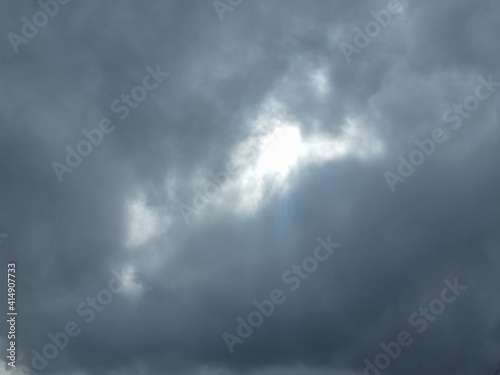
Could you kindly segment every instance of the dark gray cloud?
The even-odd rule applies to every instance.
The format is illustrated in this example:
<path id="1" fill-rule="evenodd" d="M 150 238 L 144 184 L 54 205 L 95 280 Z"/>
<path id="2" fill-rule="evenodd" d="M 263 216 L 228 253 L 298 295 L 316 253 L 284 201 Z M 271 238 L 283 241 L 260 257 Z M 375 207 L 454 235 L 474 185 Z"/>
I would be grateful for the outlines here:
<path id="1" fill-rule="evenodd" d="M 5 281 L 8 261 L 17 262 L 17 363 L 20 373 L 32 373 L 32 348 L 41 353 L 50 333 L 62 332 L 68 322 L 74 321 L 82 331 L 41 371 L 46 374 L 267 374 L 363 374 L 366 359 L 374 363 L 383 343 L 393 342 L 405 330 L 415 339 L 381 374 L 481 374 L 494 372 L 500 345 L 498 316 L 500 305 L 495 298 L 499 286 L 499 171 L 498 88 L 470 112 L 456 131 L 442 116 L 474 94 L 482 76 L 500 82 L 497 41 L 499 4 L 490 0 L 402 1 L 398 12 L 348 63 L 339 45 L 354 44 L 355 26 L 363 30 L 390 1 L 271 2 L 245 0 L 219 18 L 211 1 L 67 2 L 15 53 L 7 35 L 12 32 L 22 36 L 23 16 L 30 21 L 41 5 L 28 1 L 0 4 L 2 31 L 0 80 L 3 90 L 0 118 L 0 233 L 10 234 L 0 244 L 3 259 L 0 276 Z M 238 316 L 246 319 L 255 308 L 252 301 L 268 299 L 274 289 L 282 289 L 287 299 L 242 343 L 236 344 L 232 355 L 222 338 L 225 332 L 237 335 Z M 449 137 L 392 192 L 383 173 L 397 173 L 400 155 L 408 161 L 417 141 L 431 138 L 434 128 L 442 128 Z M 293 291 L 282 279 L 283 273 L 315 252 L 318 237 L 330 237 L 342 245 Z M 408 318 L 440 296 L 446 278 L 468 286 L 421 335 Z M 87 132 L 97 128 L 104 117 L 115 126 L 60 183 L 51 163 L 66 164 L 67 146 L 76 150 Z M 110 106 L 142 84 L 144 76 L 157 67 L 168 74 L 123 120 Z M 122 287 L 88 324 L 88 298 L 100 298 L 116 277 L 118 271 Z M 213 173 L 223 179 L 213 197 L 201 197 Z M 188 224 L 181 212 L 182 204 L 193 208 Z M 2 328 L 0 342 L 7 348 L 7 330 Z M 1 374 L 12 371 L 3 356 Z M 227 171 L 228 162 L 240 167 L 233 175 Z"/>

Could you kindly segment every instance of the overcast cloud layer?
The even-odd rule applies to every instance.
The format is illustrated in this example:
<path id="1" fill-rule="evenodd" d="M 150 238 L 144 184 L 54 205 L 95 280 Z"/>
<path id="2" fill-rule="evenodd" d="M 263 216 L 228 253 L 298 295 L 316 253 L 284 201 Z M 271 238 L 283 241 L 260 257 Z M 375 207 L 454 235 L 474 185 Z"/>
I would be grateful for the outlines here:
<path id="1" fill-rule="evenodd" d="M 210 375 L 376 375 L 492 374 L 500 357 L 500 277 L 500 172 L 499 105 L 500 101 L 499 2 L 491 0 L 414 0 L 391 4 L 386 0 L 276 1 L 266 0 L 176 1 L 71 1 L 58 3 L 57 12 L 30 39 L 23 36 L 22 26 L 43 8 L 34 1 L 0 2 L 1 31 L 0 202 L 1 263 L 0 270 L 2 306 L 7 306 L 7 262 L 16 261 L 17 296 L 16 370 L 7 364 L 7 326 L 2 324 L 0 374 L 132 375 L 183 374 Z M 237 337 L 238 316 L 246 320 L 256 308 L 252 301 L 269 300 L 275 289 L 283 291 L 282 302 L 249 337 L 229 346 L 222 335 Z M 47 334 L 64 331 L 68 322 L 75 322 L 82 331 L 41 368 L 33 355 L 52 342 Z M 365 359 L 374 364 L 384 344 L 396 341 L 406 331 L 413 341 L 385 369 L 367 370 Z M 112 302 L 84 316 L 77 307 L 111 285 Z M 316 253 L 329 257 L 301 279 L 290 270 Z M 408 318 L 437 299 L 433 309 L 446 308 L 426 323 L 412 324 Z M 84 133 L 93 131 L 95 144 L 87 156 L 67 157 L 68 151 L 87 153 Z M 457 279 L 463 290 L 442 295 L 442 290 Z M 132 94 L 144 101 L 123 105 L 121 94 Z M 328 245 L 315 250 L 328 239 L 337 246 L 330 255 Z M 220 184 L 206 196 L 206 186 L 215 180 Z"/>

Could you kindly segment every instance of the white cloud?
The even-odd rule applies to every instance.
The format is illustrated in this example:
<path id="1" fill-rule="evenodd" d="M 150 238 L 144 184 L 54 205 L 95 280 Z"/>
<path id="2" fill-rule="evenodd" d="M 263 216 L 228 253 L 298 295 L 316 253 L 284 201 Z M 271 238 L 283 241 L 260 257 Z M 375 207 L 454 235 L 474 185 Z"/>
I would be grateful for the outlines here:
<path id="1" fill-rule="evenodd" d="M 169 222 L 168 218 L 162 216 L 153 208 L 148 206 L 145 198 L 143 194 L 139 194 L 138 196 L 126 202 L 126 212 L 127 218 L 126 220 L 127 234 L 125 242 L 126 247 L 131 248 L 136 248 L 145 244 L 163 232 L 166 226 Z"/>
<path id="2" fill-rule="evenodd" d="M 238 198 L 236 208 L 243 212 L 252 213 L 263 203 L 265 196 L 283 192 L 289 187 L 288 178 L 292 172 L 304 166 L 323 163 L 343 158 L 352 157 L 364 160 L 381 155 L 384 151 L 384 143 L 372 133 L 368 125 L 356 119 L 349 119 L 344 125 L 338 137 L 323 133 L 318 133 L 306 138 L 302 137 L 299 123 L 289 118 L 286 109 L 277 100 L 273 99 L 265 103 L 260 114 L 251 127 L 255 130 L 246 141 L 242 143 L 233 158 L 237 161 L 241 159 L 239 155 L 252 146 L 258 150 L 258 155 L 253 162 L 246 165 L 243 173 L 232 183 L 230 188 L 222 190 L 227 194 Z M 229 201 L 227 197 L 221 197 L 220 202 Z"/>

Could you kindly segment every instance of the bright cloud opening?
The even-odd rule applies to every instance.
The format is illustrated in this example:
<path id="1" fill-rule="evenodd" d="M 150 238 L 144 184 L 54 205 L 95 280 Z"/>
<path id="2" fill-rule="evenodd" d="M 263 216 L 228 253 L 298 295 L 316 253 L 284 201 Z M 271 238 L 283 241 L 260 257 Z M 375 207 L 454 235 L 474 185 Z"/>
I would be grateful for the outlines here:
<path id="1" fill-rule="evenodd" d="M 382 153 L 384 149 L 383 143 L 376 136 L 370 132 L 369 126 L 364 126 L 360 121 L 351 118 L 342 126 L 340 134 L 333 136 L 329 134 L 322 133 L 306 138 L 302 137 L 300 131 L 300 124 L 289 118 L 285 109 L 277 101 L 273 100 L 267 103 L 261 115 L 256 119 L 254 127 L 255 132 L 241 147 L 239 153 L 243 154 L 245 149 L 252 148 L 257 149 L 258 155 L 254 161 L 247 164 L 245 170 L 228 191 L 233 196 L 239 197 L 237 207 L 246 212 L 252 212 L 259 207 L 265 197 L 280 192 L 284 192 L 288 187 L 288 178 L 293 170 L 305 165 L 322 163 L 345 157 L 355 157 L 362 160 L 366 160 Z"/>
<path id="2" fill-rule="evenodd" d="M 290 169 L 296 164 L 303 149 L 299 128 L 291 126 L 284 126 L 274 130 L 271 135 L 262 140 L 263 151 L 258 160 L 256 168 L 257 174 L 261 175 L 278 173 L 283 176 L 289 173 Z"/>
<path id="3" fill-rule="evenodd" d="M 371 131 L 370 126 L 354 118 L 349 118 L 336 134 L 320 133 L 305 137 L 301 133 L 301 124 L 290 116 L 285 107 L 276 100 L 270 100 L 265 103 L 261 112 L 253 121 L 251 134 L 237 149 L 231 158 L 231 162 L 238 166 L 239 172 L 212 192 L 209 201 L 212 206 L 242 213 L 251 214 L 269 199 L 284 193 L 289 189 L 293 172 L 307 165 L 323 163 L 346 157 L 354 157 L 365 161 L 384 152 L 384 145 Z M 154 221 L 144 207 L 140 206 L 136 209 L 136 216 L 141 217 L 143 222 Z M 135 235 L 136 242 L 140 242 L 151 232 L 140 232 Z M 211 181 L 200 178 L 200 191 Z M 201 210 L 197 215 L 202 215 Z M 151 228 L 155 228 L 152 222 Z"/>

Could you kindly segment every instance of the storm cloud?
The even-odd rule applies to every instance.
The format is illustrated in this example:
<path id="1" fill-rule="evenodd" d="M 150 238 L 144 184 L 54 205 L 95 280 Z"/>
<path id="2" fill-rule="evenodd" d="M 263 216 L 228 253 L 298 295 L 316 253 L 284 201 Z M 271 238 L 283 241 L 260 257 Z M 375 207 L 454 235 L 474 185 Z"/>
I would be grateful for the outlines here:
<path id="1" fill-rule="evenodd" d="M 490 0 L 387 0 L 275 1 L 257 0 L 175 1 L 21 1 L 0 3 L 2 25 L 0 82 L 3 89 L 0 117 L 0 233 L 1 279 L 7 281 L 7 263 L 16 263 L 16 369 L 8 365 L 8 324 L 2 325 L 0 373 L 85 375 L 172 374 L 224 375 L 493 374 L 500 356 L 499 248 L 500 132 L 498 120 L 500 97 L 499 2 Z M 7 306 L 7 294 L 1 292 L 2 306 Z"/>

